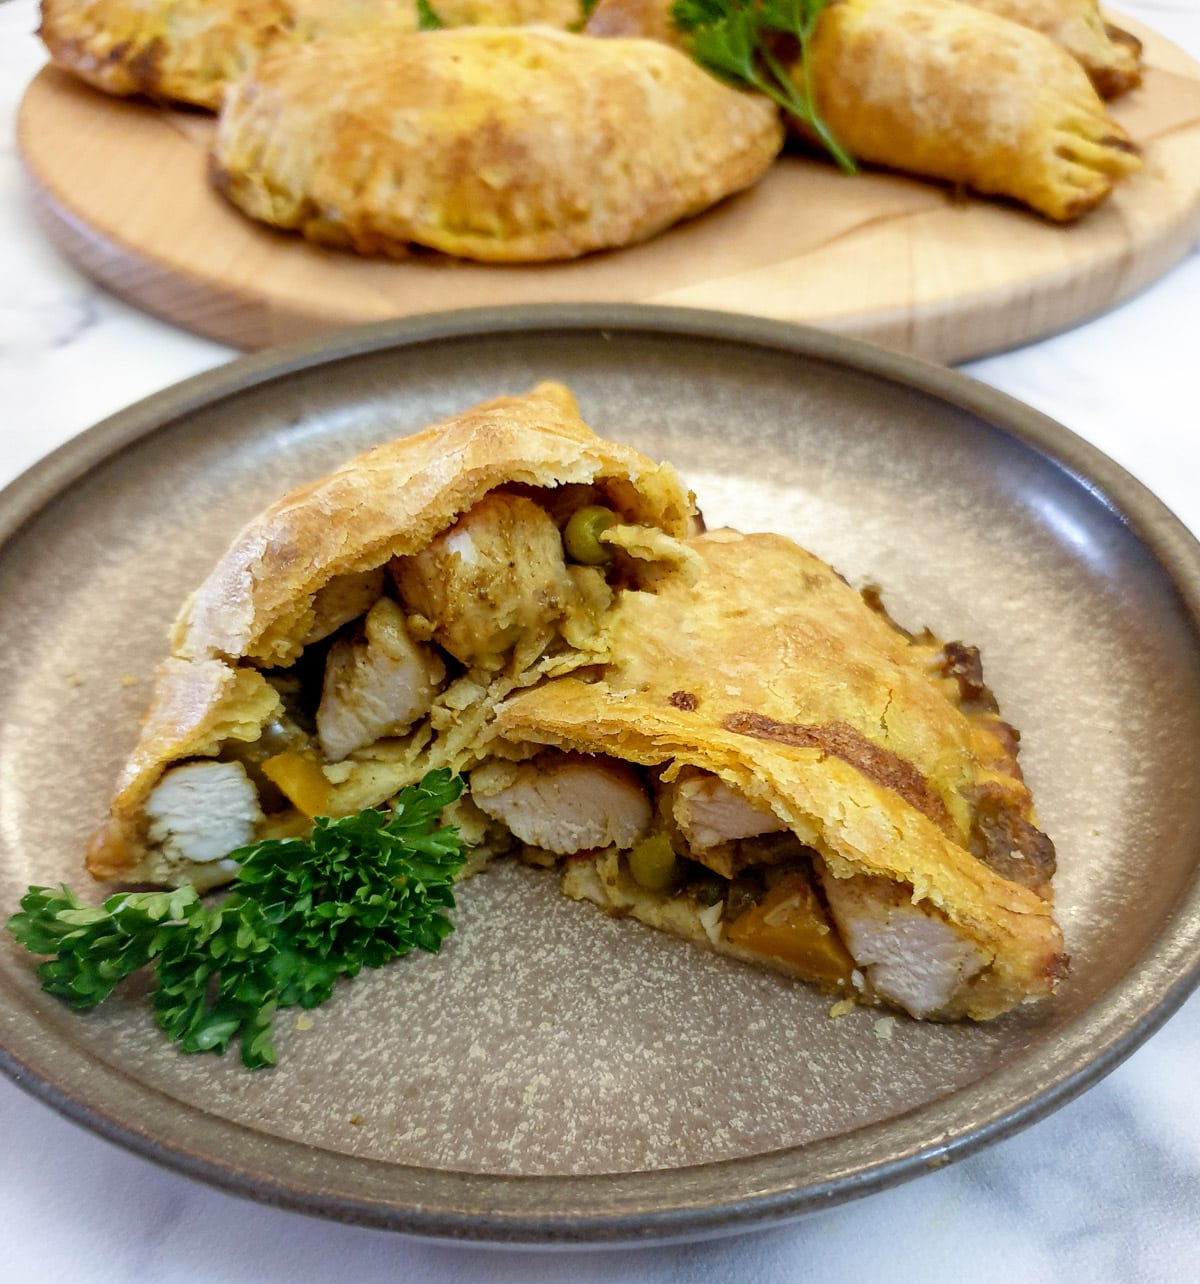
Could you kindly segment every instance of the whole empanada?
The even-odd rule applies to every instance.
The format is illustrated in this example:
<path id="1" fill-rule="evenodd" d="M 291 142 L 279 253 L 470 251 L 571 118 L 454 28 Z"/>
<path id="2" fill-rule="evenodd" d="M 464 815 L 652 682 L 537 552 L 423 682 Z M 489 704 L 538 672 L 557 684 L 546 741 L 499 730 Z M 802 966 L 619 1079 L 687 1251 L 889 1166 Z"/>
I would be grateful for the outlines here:
<path id="1" fill-rule="evenodd" d="M 215 182 L 244 213 L 276 227 L 297 230 L 316 242 L 371 253 L 405 255 L 415 245 L 488 262 L 560 260 L 639 241 L 753 183 L 768 169 L 784 140 L 776 108 L 764 98 L 723 85 L 678 51 L 647 40 L 599 40 L 538 28 L 468 28 L 389 38 L 326 40 L 269 51 L 251 74 L 230 90 L 212 154 Z"/>
<path id="2" fill-rule="evenodd" d="M 1014 198 L 1056 221 L 1071 221 L 1106 199 L 1117 181 L 1141 165 L 1136 148 L 1109 115 L 1080 65 L 1049 37 L 991 13 L 951 0 L 835 0 L 823 11 L 807 55 L 817 109 L 835 136 L 857 159 L 956 184 L 984 194 Z"/>

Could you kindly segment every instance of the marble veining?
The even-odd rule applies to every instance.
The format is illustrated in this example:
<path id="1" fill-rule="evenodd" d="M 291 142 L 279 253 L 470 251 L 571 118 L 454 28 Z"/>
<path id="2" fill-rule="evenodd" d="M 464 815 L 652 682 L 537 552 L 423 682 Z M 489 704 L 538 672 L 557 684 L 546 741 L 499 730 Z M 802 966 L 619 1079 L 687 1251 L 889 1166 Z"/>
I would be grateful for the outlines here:
<path id="1" fill-rule="evenodd" d="M 262 1284 L 339 1277 L 356 1281 L 625 1281 L 828 1281 L 841 1279 L 1000 1282 L 1119 1281 L 1123 1284 L 1196 1279 L 1200 1236 L 1200 1114 L 1195 1107 L 1195 1067 L 1200 1058 L 1200 996 L 1193 996 L 1165 1026 L 1106 1079 L 1056 1113 L 997 1145 L 919 1180 L 779 1229 L 699 1244 L 561 1256 L 432 1245 L 250 1204 L 142 1161 L 74 1125 L 0 1078 L 0 1277 L 6 1280 L 92 1284 L 152 1279 L 158 1284 L 253 1280 Z M 0 0 L 0 482 L 7 482 L 55 446 L 128 403 L 235 354 L 135 312 L 77 274 L 41 238 L 25 196 L 13 141 L 16 110 L 24 87 L 42 62 L 34 0 Z M 1112 456 L 1158 494 L 1193 531 L 1200 531 L 1200 424 L 1195 381 L 1200 255 L 1195 251 L 1165 279 L 1107 315 L 1031 347 L 971 363 L 967 372 L 1036 406 Z M 1200 57 L 1200 9 L 1194 0 L 1127 0 L 1119 6 Z"/>

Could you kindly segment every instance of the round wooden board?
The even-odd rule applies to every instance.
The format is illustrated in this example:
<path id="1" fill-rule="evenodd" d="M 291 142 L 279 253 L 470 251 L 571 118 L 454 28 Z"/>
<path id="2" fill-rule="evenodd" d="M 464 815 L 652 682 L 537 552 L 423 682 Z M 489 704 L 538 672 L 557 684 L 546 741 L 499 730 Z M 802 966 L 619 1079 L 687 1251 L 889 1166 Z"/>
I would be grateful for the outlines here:
<path id="1" fill-rule="evenodd" d="M 53 242 L 82 269 L 117 294 L 175 324 L 243 349 L 259 349 L 345 325 L 455 308 L 540 302 L 641 302 L 718 309 L 815 324 L 949 364 L 1028 342 L 1102 312 L 1168 271 L 1200 236 L 1200 65 L 1160 36 L 1127 22 L 1145 40 L 1147 71 L 1143 88 L 1112 105 L 1112 113 L 1144 148 L 1145 169 L 1078 225 L 1060 228 L 1013 207 L 954 197 L 937 186 L 884 173 L 845 178 L 823 161 L 785 155 L 754 189 L 642 245 L 565 264 L 509 267 L 473 264 L 430 255 L 393 263 L 324 250 L 251 223 L 207 184 L 206 154 L 214 126 L 209 116 L 107 97 L 48 66 L 28 86 L 19 115 L 18 140 L 40 220 Z"/>

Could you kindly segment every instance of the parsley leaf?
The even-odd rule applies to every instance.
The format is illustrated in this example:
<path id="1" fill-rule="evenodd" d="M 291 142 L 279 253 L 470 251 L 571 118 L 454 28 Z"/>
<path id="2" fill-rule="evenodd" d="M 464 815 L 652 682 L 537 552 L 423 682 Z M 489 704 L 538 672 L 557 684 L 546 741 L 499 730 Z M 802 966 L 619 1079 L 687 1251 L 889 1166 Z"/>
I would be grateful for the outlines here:
<path id="1" fill-rule="evenodd" d="M 817 111 L 813 97 L 808 47 L 821 13 L 830 0 L 676 0 L 671 9 L 672 22 L 682 34 L 694 60 L 721 79 L 761 92 L 807 127 L 846 173 L 856 172 L 855 161 L 837 141 Z M 777 52 L 780 37 L 792 38 L 798 46 L 801 77 L 798 85 Z"/>
<path id="2" fill-rule="evenodd" d="M 417 947 L 435 953 L 453 928 L 446 911 L 454 907 L 452 884 L 464 864 L 464 845 L 455 828 L 438 824 L 443 810 L 462 793 L 462 781 L 444 769 L 428 773 L 419 785 L 401 791 L 388 811 L 372 809 L 344 818 L 318 818 L 309 839 L 267 840 L 230 853 L 241 869 L 222 903 L 207 907 L 194 889 L 116 894 L 97 907 L 84 906 L 69 888 L 31 887 L 6 927 L 31 953 L 52 956 L 37 968 L 44 989 L 79 1009 L 89 1009 L 107 998 L 122 979 L 153 965 L 156 986 L 151 1000 L 159 1027 L 185 1052 L 221 1052 L 238 1037 L 245 1066 L 256 1068 L 276 1064 L 271 1021 L 277 1008 L 297 1005 L 308 1010 L 329 998 L 339 977 L 353 977 L 364 967 L 377 968 Z"/>
<path id="3" fill-rule="evenodd" d="M 418 31 L 423 32 L 444 29 L 446 24 L 433 8 L 429 0 L 416 0 L 416 10 L 418 22 Z"/>

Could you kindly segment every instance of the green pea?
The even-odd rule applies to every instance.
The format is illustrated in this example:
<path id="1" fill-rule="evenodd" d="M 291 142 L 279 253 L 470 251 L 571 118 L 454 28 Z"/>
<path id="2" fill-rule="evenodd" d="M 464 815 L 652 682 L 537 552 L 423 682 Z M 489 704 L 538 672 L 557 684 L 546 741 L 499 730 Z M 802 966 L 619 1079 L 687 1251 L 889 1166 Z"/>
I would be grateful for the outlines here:
<path id="1" fill-rule="evenodd" d="M 590 566 L 602 565 L 611 560 L 611 550 L 601 542 L 600 535 L 619 521 L 617 513 L 607 507 L 592 505 L 580 508 L 569 518 L 563 533 L 563 544 L 568 557 L 578 564 Z"/>
<path id="2" fill-rule="evenodd" d="M 676 880 L 678 863 L 669 838 L 665 833 L 659 832 L 637 842 L 629 852 L 628 861 L 631 875 L 640 886 L 648 890 L 657 891 L 666 890 Z"/>

